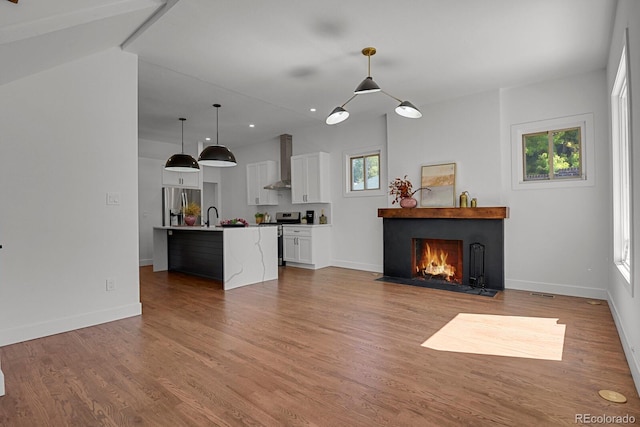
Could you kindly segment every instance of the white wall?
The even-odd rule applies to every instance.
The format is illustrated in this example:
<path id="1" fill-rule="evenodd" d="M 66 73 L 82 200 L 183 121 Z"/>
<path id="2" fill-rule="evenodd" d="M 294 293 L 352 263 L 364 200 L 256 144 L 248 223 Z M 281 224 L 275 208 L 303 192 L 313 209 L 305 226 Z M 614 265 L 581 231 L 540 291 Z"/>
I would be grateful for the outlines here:
<path id="1" fill-rule="evenodd" d="M 638 327 L 640 321 L 640 173 L 637 166 L 640 165 L 640 110 L 640 57 L 637 53 L 640 46 L 640 2 L 633 0 L 620 0 L 618 4 L 607 70 L 607 103 L 610 95 L 620 59 L 623 42 L 624 27 L 629 27 L 630 70 L 631 80 L 632 141 L 631 142 L 633 159 L 632 163 L 633 175 L 633 193 L 632 197 L 633 221 L 632 283 L 634 287 L 633 297 L 626 289 L 623 278 L 613 263 L 613 251 L 611 243 L 608 248 L 609 257 L 608 262 L 609 300 L 612 311 L 632 374 L 638 390 L 640 392 L 640 331 Z M 609 222 L 607 231 L 612 234 L 612 226 Z M 611 209 L 610 199 L 606 206 Z"/>
<path id="2" fill-rule="evenodd" d="M 505 275 L 507 288 L 532 290 L 578 296 L 606 298 L 608 249 L 610 240 L 610 188 L 605 74 L 604 70 L 518 88 L 506 89 L 501 92 L 501 138 L 503 185 L 502 196 L 506 205 L 510 207 L 510 217 L 505 223 Z M 588 174 L 595 174 L 595 185 L 586 187 L 514 190 L 511 186 L 511 149 L 511 125 L 593 112 L 595 133 L 595 141 L 586 140 L 586 144 L 595 144 L 595 171 L 587 170 Z"/>
<path id="3" fill-rule="evenodd" d="M 456 198 L 463 191 L 468 191 L 472 197 L 477 197 L 479 206 L 501 206 L 501 187 L 499 129 L 499 98 L 497 90 L 456 99 L 436 104 L 420 107 L 424 117 L 418 120 L 412 120 L 401 117 L 393 113 L 389 115 L 388 136 L 389 180 L 407 175 L 416 188 L 420 185 L 421 166 L 426 165 L 456 162 Z"/>
<path id="4" fill-rule="evenodd" d="M 137 59 L 135 55 L 112 49 L 0 86 L 0 236 L 3 247 L 0 254 L 0 346 L 126 317 L 140 314 L 138 258 L 137 115 Z M 119 192 L 120 206 L 106 205 L 106 192 Z M 116 290 L 106 292 L 106 278 L 115 279 Z"/>
<path id="5" fill-rule="evenodd" d="M 153 265 L 153 227 L 162 225 L 162 168 L 167 161 L 144 157 L 138 157 L 138 184 L 139 198 L 138 202 L 139 224 L 139 266 Z"/>

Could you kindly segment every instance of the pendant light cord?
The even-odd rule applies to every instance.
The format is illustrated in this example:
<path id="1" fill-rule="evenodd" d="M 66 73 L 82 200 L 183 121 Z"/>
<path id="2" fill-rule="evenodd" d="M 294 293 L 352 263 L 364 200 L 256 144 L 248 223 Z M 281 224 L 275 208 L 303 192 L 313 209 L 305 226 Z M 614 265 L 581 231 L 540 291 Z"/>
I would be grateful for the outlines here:
<path id="1" fill-rule="evenodd" d="M 182 148 L 181 153 L 184 154 L 184 121 L 186 121 L 186 118 L 182 118 L 178 119 L 182 122 L 182 142 L 181 144 Z"/>
<path id="2" fill-rule="evenodd" d="M 221 105 L 216 103 L 212 105 L 216 108 L 216 145 L 219 145 L 219 109 L 221 106 Z"/>

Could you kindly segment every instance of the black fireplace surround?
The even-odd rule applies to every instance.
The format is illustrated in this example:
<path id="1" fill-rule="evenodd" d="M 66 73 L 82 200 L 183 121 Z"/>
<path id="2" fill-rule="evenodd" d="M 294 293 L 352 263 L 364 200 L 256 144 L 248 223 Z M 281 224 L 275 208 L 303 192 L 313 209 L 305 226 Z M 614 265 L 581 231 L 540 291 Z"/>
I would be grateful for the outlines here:
<path id="1" fill-rule="evenodd" d="M 462 285 L 466 286 L 471 285 L 469 278 L 470 245 L 476 243 L 484 244 L 484 285 L 487 289 L 504 290 L 504 228 L 502 219 L 436 218 L 383 218 L 384 259 L 383 266 L 385 276 L 411 280 L 423 280 L 414 278 L 415 260 L 414 252 L 415 248 L 414 239 L 435 239 L 462 240 L 463 261 Z"/>

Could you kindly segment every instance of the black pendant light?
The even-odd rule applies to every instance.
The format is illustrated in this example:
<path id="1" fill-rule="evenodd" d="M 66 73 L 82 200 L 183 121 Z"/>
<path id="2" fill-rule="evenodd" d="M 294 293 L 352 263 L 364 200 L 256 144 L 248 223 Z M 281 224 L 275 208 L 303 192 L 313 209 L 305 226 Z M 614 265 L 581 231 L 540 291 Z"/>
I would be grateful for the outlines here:
<path id="1" fill-rule="evenodd" d="M 181 118 L 179 119 L 182 123 L 182 150 L 180 154 L 175 154 L 170 157 L 167 161 L 165 165 L 165 169 L 178 172 L 199 172 L 199 166 L 197 161 L 191 156 L 187 154 L 184 154 L 184 121 L 186 121 L 186 118 Z"/>
<path id="2" fill-rule="evenodd" d="M 340 123 L 346 120 L 349 116 L 349 112 L 344 107 L 357 96 L 370 93 L 381 92 L 401 103 L 395 109 L 396 113 L 404 117 L 411 118 L 418 118 L 423 117 L 421 113 L 410 101 L 404 101 L 389 94 L 381 89 L 371 76 L 371 56 L 375 55 L 376 51 L 375 47 L 365 47 L 362 51 L 363 55 L 367 56 L 368 60 L 368 75 L 358 86 L 355 90 L 353 96 L 340 106 L 336 107 L 326 119 L 327 124 L 332 125 Z"/>
<path id="3" fill-rule="evenodd" d="M 204 148 L 199 157 L 198 161 L 201 165 L 219 167 L 229 167 L 236 166 L 237 164 L 235 157 L 229 149 L 223 145 L 219 145 L 219 112 L 220 104 L 212 104 L 216 109 L 216 145 L 212 145 Z"/>

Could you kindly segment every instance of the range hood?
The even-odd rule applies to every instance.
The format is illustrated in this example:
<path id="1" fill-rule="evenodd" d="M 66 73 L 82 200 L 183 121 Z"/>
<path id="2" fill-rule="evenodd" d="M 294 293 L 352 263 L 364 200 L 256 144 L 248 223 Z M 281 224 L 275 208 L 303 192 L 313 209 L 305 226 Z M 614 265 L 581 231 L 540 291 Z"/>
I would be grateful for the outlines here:
<path id="1" fill-rule="evenodd" d="M 280 166 L 281 172 L 280 177 L 280 181 L 271 184 L 264 187 L 264 189 L 276 190 L 291 189 L 291 167 L 292 145 L 292 135 L 288 134 L 282 134 L 280 137 Z"/>

